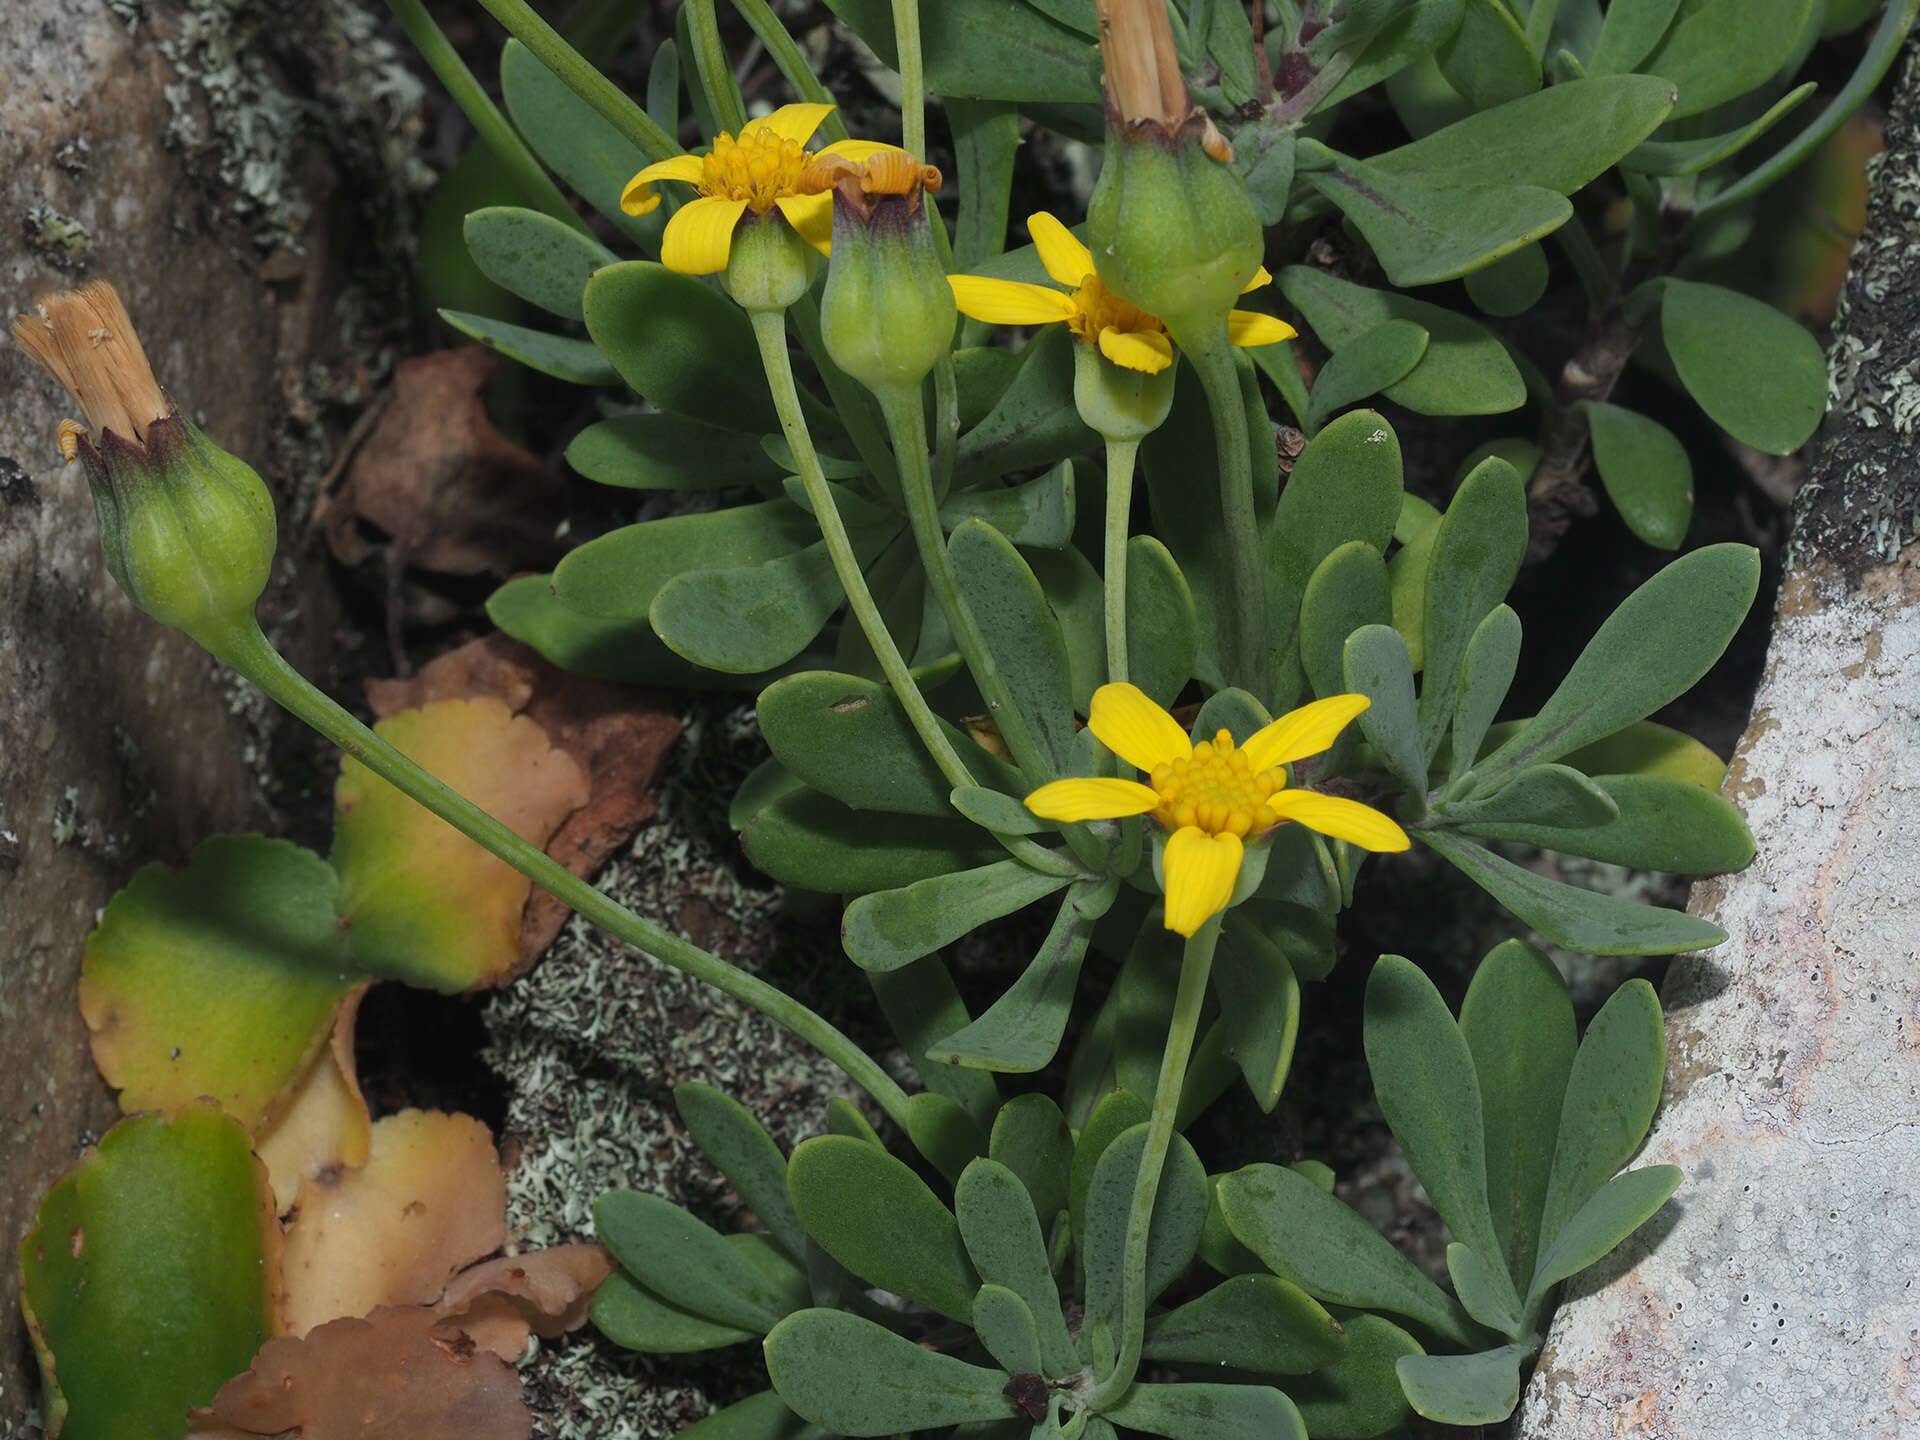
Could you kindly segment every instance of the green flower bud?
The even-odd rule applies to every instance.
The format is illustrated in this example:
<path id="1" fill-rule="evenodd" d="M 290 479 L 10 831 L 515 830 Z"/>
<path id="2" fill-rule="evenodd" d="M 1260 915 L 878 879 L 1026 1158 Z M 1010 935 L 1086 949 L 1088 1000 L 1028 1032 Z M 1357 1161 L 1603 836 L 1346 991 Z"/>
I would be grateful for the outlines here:
<path id="1" fill-rule="evenodd" d="M 1173 402 L 1177 369 L 1171 364 L 1153 374 L 1115 364 L 1104 357 L 1093 345 L 1082 342 L 1073 346 L 1075 367 L 1074 392 L 1075 406 L 1082 420 L 1105 440 L 1116 443 L 1137 442 L 1164 424 Z"/>
<path id="2" fill-rule="evenodd" d="M 921 191 L 939 189 L 939 173 L 900 151 L 881 151 L 860 167 L 842 158 L 834 189 L 834 221 L 831 260 L 822 300 L 821 329 L 828 355 L 846 372 L 875 392 L 918 385 L 950 347 L 957 317 L 955 302 L 934 242 Z"/>
<path id="3" fill-rule="evenodd" d="M 820 256 L 777 211 L 759 215 L 746 213 L 733 233 L 725 276 L 726 286 L 737 302 L 748 311 L 784 311 L 806 292 L 816 273 Z"/>
<path id="4" fill-rule="evenodd" d="M 102 281 L 76 291 L 41 297 L 34 316 L 21 316 L 11 328 L 22 345 L 78 402 L 99 439 L 71 420 L 60 426 L 61 447 L 69 459 L 82 461 L 93 497 L 108 571 L 137 607 L 218 654 L 230 638 L 253 627 L 253 608 L 267 583 L 276 542 L 275 511 L 265 484 L 251 467 L 216 446 L 178 412 L 153 378 L 146 356 L 115 292 Z"/>

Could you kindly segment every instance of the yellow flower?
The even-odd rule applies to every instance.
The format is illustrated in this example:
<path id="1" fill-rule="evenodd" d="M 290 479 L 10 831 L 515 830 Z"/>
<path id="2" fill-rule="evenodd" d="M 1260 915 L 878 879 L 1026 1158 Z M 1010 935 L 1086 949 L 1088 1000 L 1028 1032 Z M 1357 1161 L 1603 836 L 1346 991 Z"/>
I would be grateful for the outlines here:
<path id="1" fill-rule="evenodd" d="M 1041 262 L 1050 277 L 1072 294 L 1041 285 L 973 275 L 950 275 L 959 311 L 973 318 L 999 325 L 1033 325 L 1064 322 L 1077 337 L 1096 346 L 1112 363 L 1154 375 L 1172 365 L 1173 347 L 1163 323 L 1105 287 L 1097 275 L 1091 253 L 1055 216 L 1041 211 L 1029 217 L 1028 226 Z M 1234 311 L 1228 318 L 1229 338 L 1237 346 L 1254 348 L 1294 337 L 1296 329 L 1273 316 L 1251 311 Z M 1242 293 L 1270 283 L 1273 276 L 1262 266 Z"/>
<path id="2" fill-rule="evenodd" d="M 1147 776 L 1149 783 L 1111 778 L 1072 778 L 1045 784 L 1026 798 L 1027 807 L 1041 818 L 1069 822 L 1148 814 L 1172 831 L 1164 851 L 1165 927 L 1189 937 L 1231 902 L 1248 836 L 1257 841 L 1288 820 L 1372 851 L 1404 851 L 1411 843 L 1401 827 L 1386 815 L 1356 801 L 1289 787 L 1283 765 L 1323 752 L 1371 701 L 1359 694 L 1338 695 L 1319 700 L 1275 720 L 1238 746 L 1223 728 L 1212 741 L 1193 742 L 1173 717 L 1131 684 L 1108 684 L 1095 691 L 1088 726 L 1106 747 Z"/>
<path id="3" fill-rule="evenodd" d="M 892 147 L 869 141 L 838 141 L 815 153 L 804 146 L 834 106 L 820 103 L 795 103 L 746 124 L 737 137 L 722 131 L 708 155 L 681 155 L 648 166 L 630 180 L 622 193 L 622 209 L 631 215 L 647 214 L 660 203 L 652 182 L 673 179 L 691 184 L 699 194 L 670 218 L 662 240 L 662 262 L 670 269 L 695 276 L 726 269 L 735 227 L 749 211 L 760 218 L 777 208 L 796 232 L 824 254 L 828 251 L 833 220 L 830 189 L 804 180 L 816 154 L 832 154 L 859 161 Z"/>

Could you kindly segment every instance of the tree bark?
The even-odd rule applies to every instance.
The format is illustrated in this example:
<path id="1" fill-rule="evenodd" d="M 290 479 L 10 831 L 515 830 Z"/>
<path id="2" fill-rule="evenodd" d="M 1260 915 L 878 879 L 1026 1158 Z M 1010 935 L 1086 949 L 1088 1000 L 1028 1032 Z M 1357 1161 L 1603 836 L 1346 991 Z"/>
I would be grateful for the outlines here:
<path id="1" fill-rule="evenodd" d="M 1835 327 L 1829 419 L 1810 482 L 1801 490 L 1765 677 L 1725 783 L 1759 842 L 1752 867 L 1696 886 L 1691 907 L 1729 931 L 1724 946 L 1675 961 L 1666 986 L 1670 1068 L 1663 1107 L 1639 1164 L 1677 1163 L 1687 1183 L 1642 1236 L 1571 1283 L 1525 1397 L 1518 1432 L 1528 1440 L 1750 1440 L 1759 1436 L 1872 1440 L 1920 1433 L 1920 1293 L 1914 1265 L 1920 1225 L 1920 802 L 1920 437 L 1920 53 L 1910 49 Z"/>

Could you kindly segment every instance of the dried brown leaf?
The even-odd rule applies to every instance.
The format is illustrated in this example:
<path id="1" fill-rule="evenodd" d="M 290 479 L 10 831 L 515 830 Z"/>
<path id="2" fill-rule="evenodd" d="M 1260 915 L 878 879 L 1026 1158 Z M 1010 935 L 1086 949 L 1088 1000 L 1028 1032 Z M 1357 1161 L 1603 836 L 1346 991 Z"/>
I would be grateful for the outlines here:
<path id="1" fill-rule="evenodd" d="M 354 988 L 342 1001 L 333 1019 L 329 1040 L 298 1084 L 282 1110 L 255 1129 L 254 1149 L 266 1165 L 281 1214 L 291 1209 L 302 1181 L 361 1167 L 369 1158 L 372 1121 L 357 1079 L 354 1051 L 354 1032 L 359 1004 L 371 981 Z"/>
<path id="2" fill-rule="evenodd" d="M 458 1330 L 511 1363 L 520 1359 L 531 1331 L 549 1339 L 576 1328 L 586 1321 L 593 1293 L 614 1267 L 609 1253 L 599 1244 L 575 1244 L 492 1260 L 465 1271 L 451 1282 L 434 1310 L 442 1318 L 441 1333 Z"/>

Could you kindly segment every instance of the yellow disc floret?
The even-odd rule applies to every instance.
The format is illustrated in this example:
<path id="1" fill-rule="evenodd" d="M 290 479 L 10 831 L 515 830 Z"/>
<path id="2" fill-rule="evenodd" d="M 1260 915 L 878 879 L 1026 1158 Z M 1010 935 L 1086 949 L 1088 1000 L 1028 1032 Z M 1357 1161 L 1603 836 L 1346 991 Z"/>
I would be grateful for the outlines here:
<path id="1" fill-rule="evenodd" d="M 771 210 L 779 198 L 799 193 L 801 177 L 814 157 L 802 144 L 766 126 L 747 129 L 737 141 L 729 132 L 721 132 L 710 151 L 702 160 L 702 175 L 693 185 L 701 195 L 726 200 L 745 201 L 757 215 Z"/>
<path id="2" fill-rule="evenodd" d="M 1159 320 L 1106 288 L 1095 273 L 1088 273 L 1080 281 L 1073 297 L 1075 313 L 1066 319 L 1070 332 L 1090 343 L 1097 343 L 1102 333 L 1110 330 L 1124 334 L 1142 334 L 1165 335 L 1165 327 Z"/>
<path id="3" fill-rule="evenodd" d="M 1210 834 L 1231 834 L 1242 838 L 1274 828 L 1281 818 L 1269 798 L 1285 786 L 1285 772 L 1279 766 L 1256 771 L 1245 750 L 1236 748 L 1230 734 L 1222 728 L 1214 740 L 1197 742 L 1190 758 L 1171 759 L 1155 767 L 1150 776 L 1151 786 L 1161 799 L 1151 814 L 1171 829 L 1194 826 Z"/>

